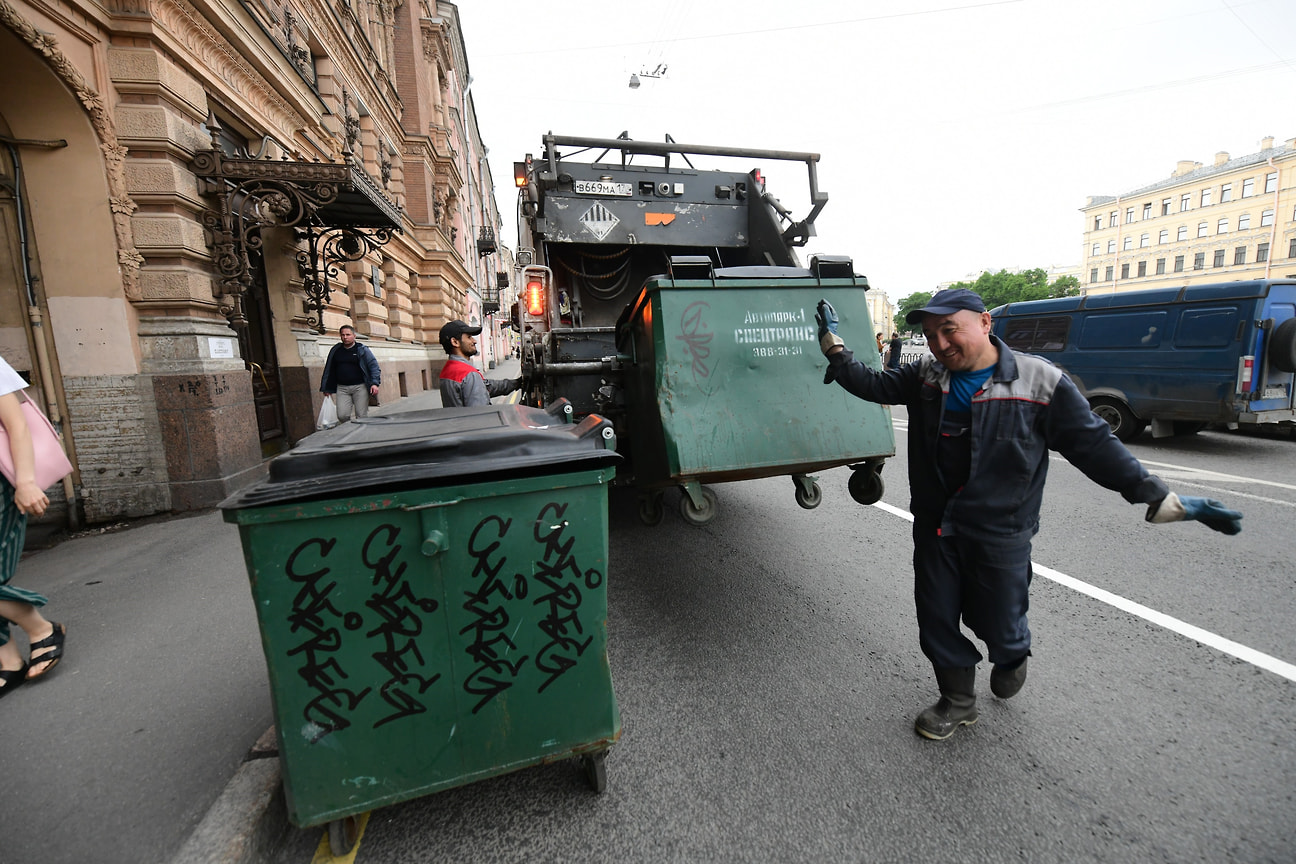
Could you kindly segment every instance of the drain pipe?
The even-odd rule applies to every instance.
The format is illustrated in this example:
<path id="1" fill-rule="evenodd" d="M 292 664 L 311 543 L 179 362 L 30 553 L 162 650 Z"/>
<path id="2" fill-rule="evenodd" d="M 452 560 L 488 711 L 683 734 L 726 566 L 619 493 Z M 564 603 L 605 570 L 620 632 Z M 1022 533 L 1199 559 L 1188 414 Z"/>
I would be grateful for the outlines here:
<path id="1" fill-rule="evenodd" d="M 1275 165 L 1273 157 L 1271 156 L 1266 159 L 1267 164 L 1275 173 L 1275 188 L 1273 202 L 1273 217 L 1270 236 L 1269 253 L 1267 257 L 1264 278 L 1268 280 L 1271 274 L 1271 267 L 1277 251 L 1275 247 L 1276 242 L 1277 228 L 1280 220 L 1278 210 L 1281 186 L 1280 177 L 1280 169 Z"/>
<path id="2" fill-rule="evenodd" d="M 26 141 L 4 139 L 14 166 L 16 214 L 23 281 L 27 294 L 28 310 L 40 379 L 42 400 L 49 419 L 62 433 L 64 445 L 75 471 L 62 479 L 62 486 L 67 504 L 67 525 L 70 530 L 79 530 L 82 525 L 72 477 L 78 470 L 74 450 L 69 446 L 70 430 L 65 428 L 59 401 L 53 387 L 53 373 L 44 329 L 43 316 L 38 304 L 35 287 L 35 278 L 30 269 L 30 254 L 22 187 L 22 169 L 16 144 L 27 144 L 54 149 L 68 146 L 66 141 Z"/>

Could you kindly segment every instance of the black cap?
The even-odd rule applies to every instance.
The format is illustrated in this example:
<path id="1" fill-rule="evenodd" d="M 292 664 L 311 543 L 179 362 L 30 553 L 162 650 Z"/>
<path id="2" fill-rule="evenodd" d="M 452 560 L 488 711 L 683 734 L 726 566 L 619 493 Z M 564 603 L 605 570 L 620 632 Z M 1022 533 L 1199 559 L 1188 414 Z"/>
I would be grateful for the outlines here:
<path id="1" fill-rule="evenodd" d="M 448 322 L 440 329 L 439 340 L 443 348 L 448 354 L 451 350 L 450 340 L 459 338 L 466 334 L 476 336 L 482 332 L 482 327 L 473 327 L 461 320 L 456 319 Z"/>
<path id="2" fill-rule="evenodd" d="M 985 312 L 986 308 L 981 297 L 973 291 L 966 289 L 948 289 L 937 292 L 925 307 L 908 312 L 905 321 L 910 324 L 920 324 L 923 314 L 929 314 L 941 316 L 952 314 L 961 310 L 967 310 L 979 313 Z"/>

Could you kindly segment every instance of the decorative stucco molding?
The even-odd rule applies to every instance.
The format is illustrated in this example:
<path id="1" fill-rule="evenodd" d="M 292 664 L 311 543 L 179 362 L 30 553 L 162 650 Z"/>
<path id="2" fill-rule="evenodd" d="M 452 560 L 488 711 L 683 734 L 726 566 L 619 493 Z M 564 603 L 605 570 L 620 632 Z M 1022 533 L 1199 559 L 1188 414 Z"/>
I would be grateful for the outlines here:
<path id="1" fill-rule="evenodd" d="M 126 148 L 118 143 L 112 116 L 101 95 L 93 89 L 59 47 L 55 37 L 38 29 L 5 0 L 0 0 L 0 22 L 40 54 L 57 77 L 68 86 L 89 116 L 104 157 L 110 204 L 124 293 L 129 300 L 143 299 L 138 275 L 144 259 L 134 245 L 130 219 L 137 206 L 129 194 L 125 174 Z"/>
<path id="2" fill-rule="evenodd" d="M 300 114 L 270 87 L 225 37 L 218 32 L 194 7 L 184 0 L 153 0 L 152 11 L 154 23 L 178 41 L 191 55 L 197 67 L 228 85 L 233 91 L 244 98 L 277 128 L 284 140 L 292 140 L 293 133 L 309 125 Z"/>

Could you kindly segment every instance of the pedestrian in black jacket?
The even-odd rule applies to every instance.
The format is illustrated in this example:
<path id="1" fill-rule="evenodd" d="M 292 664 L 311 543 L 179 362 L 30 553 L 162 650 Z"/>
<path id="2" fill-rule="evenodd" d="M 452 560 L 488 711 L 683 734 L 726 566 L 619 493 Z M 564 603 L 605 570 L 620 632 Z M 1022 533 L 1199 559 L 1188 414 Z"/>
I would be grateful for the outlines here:
<path id="1" fill-rule="evenodd" d="M 339 327 L 340 342 L 331 349 L 327 357 L 321 381 L 320 392 L 327 394 L 337 394 L 337 406 L 339 422 L 350 420 L 353 412 L 356 417 L 366 417 L 369 404 L 369 397 L 378 395 L 381 382 L 381 369 L 373 353 L 368 347 L 357 341 L 354 328 L 349 325 Z"/>
<path id="2" fill-rule="evenodd" d="M 985 645 L 992 665 L 991 692 L 1003 699 L 1015 695 L 1024 684 L 1032 639 L 1026 617 L 1031 573 L 1031 539 L 1036 532 L 1050 450 L 1058 452 L 1096 483 L 1120 493 L 1128 502 L 1147 504 L 1146 520 L 1159 523 L 1191 519 L 1228 534 L 1240 532 L 1242 515 L 1213 500 L 1176 495 L 1127 451 L 1063 372 L 1044 359 L 1014 352 L 991 334 L 991 318 L 978 294 L 961 288 L 938 292 L 927 306 L 907 314 L 906 322 L 922 326 L 931 354 L 897 368 L 875 371 L 856 360 L 837 334 L 837 312 L 824 300 L 817 311 L 821 347 L 830 362 L 825 377 L 862 399 L 909 408 L 908 459 L 913 517 L 915 596 L 921 648 L 933 665 L 941 699 L 917 716 L 914 729 L 925 738 L 941 740 L 976 721 L 975 670 L 982 657 L 975 644 L 960 632 L 960 618 Z"/>

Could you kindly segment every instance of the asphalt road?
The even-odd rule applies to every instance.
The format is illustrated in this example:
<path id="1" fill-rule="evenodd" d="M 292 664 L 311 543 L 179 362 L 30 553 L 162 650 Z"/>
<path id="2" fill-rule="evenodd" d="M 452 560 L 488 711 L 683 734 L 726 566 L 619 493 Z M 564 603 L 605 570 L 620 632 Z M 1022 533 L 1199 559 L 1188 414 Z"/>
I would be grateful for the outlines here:
<path id="1" fill-rule="evenodd" d="M 928 742 L 912 732 L 913 715 L 935 698 L 930 669 L 919 651 L 913 616 L 902 409 L 896 409 L 900 453 L 883 471 L 888 489 L 880 506 L 860 507 L 847 496 L 845 468 L 821 474 L 824 503 L 812 512 L 796 507 L 788 478 L 716 485 L 721 511 L 705 528 L 685 526 L 668 494 L 666 520 L 653 529 L 640 524 L 633 495 L 612 493 L 609 586 L 610 659 L 625 730 L 607 762 L 609 789 L 594 795 L 574 762 L 532 768 L 372 812 L 353 860 L 360 862 L 776 861 L 1289 862 L 1296 843 L 1296 754 L 1290 722 L 1296 711 L 1296 646 L 1292 633 L 1296 441 L 1207 432 L 1194 437 L 1155 441 L 1146 435 L 1131 448 L 1179 492 L 1220 498 L 1246 513 L 1244 533 L 1230 538 L 1195 524 L 1149 526 L 1141 512 L 1059 460 L 1053 464 L 1034 559 L 1039 565 L 1030 608 L 1035 651 L 1026 688 L 1010 702 L 991 697 L 983 664 L 979 723 L 946 742 Z M 278 859 L 284 864 L 311 862 L 323 832 L 293 829 Z"/>

